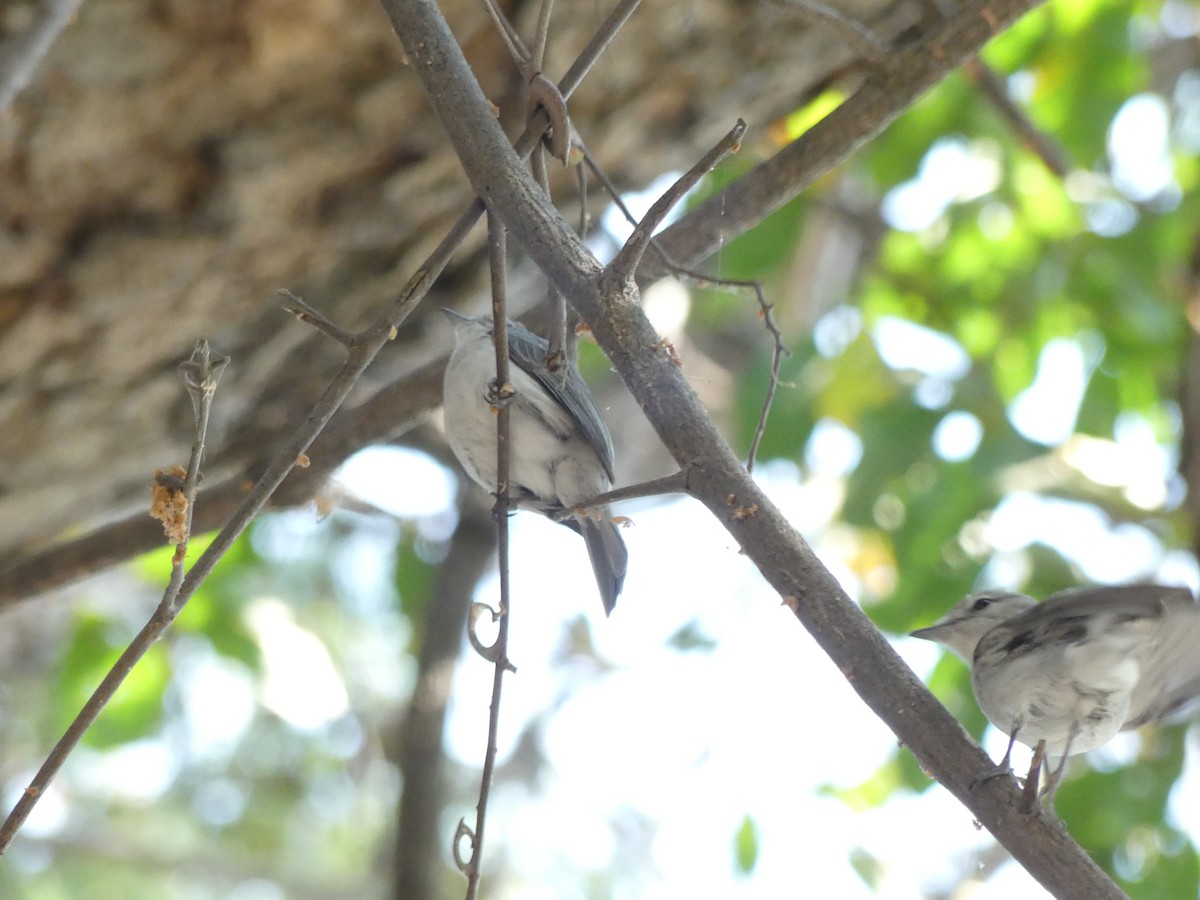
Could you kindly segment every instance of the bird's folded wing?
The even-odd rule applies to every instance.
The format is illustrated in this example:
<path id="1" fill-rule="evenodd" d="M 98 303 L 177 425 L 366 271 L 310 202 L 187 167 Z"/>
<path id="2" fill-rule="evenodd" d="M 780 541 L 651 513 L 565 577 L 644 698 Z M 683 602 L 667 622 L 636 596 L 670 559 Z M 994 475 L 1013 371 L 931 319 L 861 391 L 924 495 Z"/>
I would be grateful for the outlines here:
<path id="1" fill-rule="evenodd" d="M 508 332 L 510 358 L 519 368 L 538 382 L 574 419 L 587 442 L 597 454 L 610 480 L 614 479 L 613 466 L 614 452 L 608 429 L 589 389 L 573 366 L 566 366 L 565 372 L 551 373 L 544 362 L 549 349 L 549 343 L 521 326 L 510 325 Z"/>
<path id="2" fill-rule="evenodd" d="M 1104 616 L 1115 622 L 1139 618 L 1159 619 L 1170 609 L 1196 609 L 1196 604 L 1188 589 L 1151 584 L 1133 584 L 1072 589 L 1058 592 L 1036 606 L 1007 621 L 1004 625 L 1016 628 L 1026 628 L 1045 625 L 1056 620 L 1087 616 Z"/>

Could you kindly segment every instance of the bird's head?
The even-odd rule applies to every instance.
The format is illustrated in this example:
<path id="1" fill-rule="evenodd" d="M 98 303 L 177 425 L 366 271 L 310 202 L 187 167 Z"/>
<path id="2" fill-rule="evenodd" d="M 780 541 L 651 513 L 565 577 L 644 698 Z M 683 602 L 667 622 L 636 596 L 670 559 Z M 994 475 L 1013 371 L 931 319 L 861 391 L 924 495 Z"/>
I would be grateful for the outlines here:
<path id="1" fill-rule="evenodd" d="M 1002 591 L 987 591 L 967 596 L 953 607 L 934 625 L 911 632 L 911 636 L 941 643 L 969 663 L 972 661 L 976 647 L 983 636 L 993 628 L 1005 621 L 1037 605 L 1037 601 L 1025 595 Z"/>

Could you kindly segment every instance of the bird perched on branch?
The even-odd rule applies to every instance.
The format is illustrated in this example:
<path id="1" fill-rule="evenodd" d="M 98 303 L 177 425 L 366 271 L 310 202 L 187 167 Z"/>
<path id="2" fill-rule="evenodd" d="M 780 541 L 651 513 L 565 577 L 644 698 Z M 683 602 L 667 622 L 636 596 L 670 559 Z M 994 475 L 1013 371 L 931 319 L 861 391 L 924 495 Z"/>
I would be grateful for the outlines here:
<path id="1" fill-rule="evenodd" d="M 959 602 L 935 625 L 912 632 L 912 636 L 937 641 L 969 663 L 974 694 L 987 718 L 1011 739 L 998 771 L 1007 772 L 1011 750 L 1016 739 L 1039 751 L 1029 777 L 1035 780 L 1040 753 L 1063 758 L 1047 781 L 1045 795 L 1052 800 L 1068 756 L 1088 752 L 1108 742 L 1116 733 L 1168 718 L 1200 696 L 1200 607 L 1187 589 L 1148 584 L 1072 589 L 1055 594 L 1042 603 L 1021 594 L 997 591 L 974 594 Z"/>
<path id="2" fill-rule="evenodd" d="M 606 614 L 611 613 L 623 584 L 627 566 L 627 550 L 607 507 L 586 510 L 560 521 L 555 515 L 612 489 L 613 449 L 610 433 L 590 391 L 573 365 L 553 374 L 547 367 L 548 342 L 517 324 L 509 323 L 507 335 L 514 395 L 510 403 L 510 496 L 518 507 L 542 512 L 583 535 Z M 486 316 L 464 317 L 450 310 L 443 310 L 455 323 L 455 347 L 449 359 L 444 380 L 444 419 L 450 447 L 470 478 L 491 492 L 497 489 L 497 423 L 489 398 L 496 373 L 492 317 Z"/>

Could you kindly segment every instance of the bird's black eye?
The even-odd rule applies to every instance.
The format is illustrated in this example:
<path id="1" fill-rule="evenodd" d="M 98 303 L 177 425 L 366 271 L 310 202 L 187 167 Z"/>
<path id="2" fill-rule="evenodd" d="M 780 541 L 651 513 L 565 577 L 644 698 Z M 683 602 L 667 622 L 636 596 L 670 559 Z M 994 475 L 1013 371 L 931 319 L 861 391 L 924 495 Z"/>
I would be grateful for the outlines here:
<path id="1" fill-rule="evenodd" d="M 980 611 L 984 609 L 994 601 L 989 597 L 980 597 L 972 604 L 971 609 L 973 611 Z"/>

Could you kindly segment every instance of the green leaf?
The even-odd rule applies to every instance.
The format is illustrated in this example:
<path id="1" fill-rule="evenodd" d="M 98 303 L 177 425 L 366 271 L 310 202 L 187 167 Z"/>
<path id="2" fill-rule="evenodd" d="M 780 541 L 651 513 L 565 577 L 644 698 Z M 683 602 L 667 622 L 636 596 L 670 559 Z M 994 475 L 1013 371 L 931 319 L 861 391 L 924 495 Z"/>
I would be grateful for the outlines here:
<path id="1" fill-rule="evenodd" d="M 84 738 L 84 743 L 97 748 L 110 747 L 146 736 L 162 721 L 163 699 L 171 674 L 167 646 L 161 642 L 153 645 L 130 672 Z M 101 616 L 89 613 L 80 616 L 59 668 L 56 693 L 55 730 L 60 732 L 65 729 L 92 695 L 133 636 Z"/>
<path id="2" fill-rule="evenodd" d="M 759 840 L 756 824 L 750 816 L 746 815 L 743 819 L 735 835 L 734 844 L 735 865 L 738 872 L 747 875 L 753 871 L 757 862 L 759 851 Z"/>

